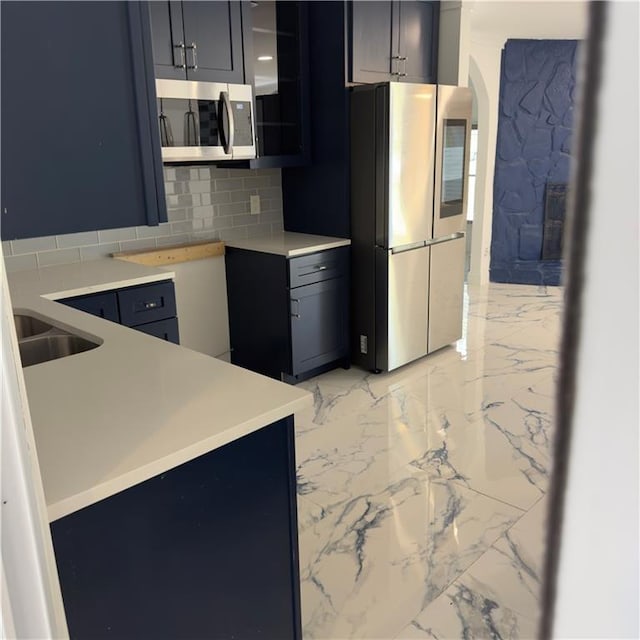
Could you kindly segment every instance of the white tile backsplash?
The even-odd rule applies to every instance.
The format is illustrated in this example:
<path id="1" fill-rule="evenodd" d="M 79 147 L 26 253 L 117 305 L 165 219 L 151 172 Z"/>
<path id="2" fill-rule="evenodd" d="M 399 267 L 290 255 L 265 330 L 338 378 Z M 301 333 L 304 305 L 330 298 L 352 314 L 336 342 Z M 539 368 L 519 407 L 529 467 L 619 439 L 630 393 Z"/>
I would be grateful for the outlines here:
<path id="1" fill-rule="evenodd" d="M 245 238 L 283 230 L 281 174 L 279 169 L 224 169 L 195 167 L 164 167 L 164 173 L 169 222 L 152 228 L 146 226 L 103 230 L 2 242 L 7 271 L 15 271 L 50 265 L 92 260 L 106 257 L 112 253 L 204 240 Z M 250 215 L 250 195 L 260 195 L 261 215 Z"/>

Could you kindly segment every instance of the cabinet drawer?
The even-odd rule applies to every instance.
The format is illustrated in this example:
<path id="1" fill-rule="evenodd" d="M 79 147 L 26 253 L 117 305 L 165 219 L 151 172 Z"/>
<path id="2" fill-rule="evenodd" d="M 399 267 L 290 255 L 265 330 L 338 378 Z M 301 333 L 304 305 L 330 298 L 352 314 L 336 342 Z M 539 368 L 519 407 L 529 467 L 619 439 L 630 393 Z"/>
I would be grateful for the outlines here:
<path id="1" fill-rule="evenodd" d="M 119 322 L 118 304 L 115 292 L 109 290 L 109 292 L 80 296 L 59 300 L 63 304 L 90 314 L 96 316 L 115 322 Z"/>
<path id="2" fill-rule="evenodd" d="M 171 281 L 121 290 L 117 292 L 121 324 L 128 326 L 134 326 L 177 316 L 174 285 Z"/>
<path id="3" fill-rule="evenodd" d="M 289 259 L 289 287 L 293 288 L 348 275 L 349 247 L 344 247 L 338 248 Z"/>
<path id="4" fill-rule="evenodd" d="M 162 320 L 135 326 L 133 329 L 179 345 L 179 335 L 177 318 L 170 318 L 168 319 Z"/>

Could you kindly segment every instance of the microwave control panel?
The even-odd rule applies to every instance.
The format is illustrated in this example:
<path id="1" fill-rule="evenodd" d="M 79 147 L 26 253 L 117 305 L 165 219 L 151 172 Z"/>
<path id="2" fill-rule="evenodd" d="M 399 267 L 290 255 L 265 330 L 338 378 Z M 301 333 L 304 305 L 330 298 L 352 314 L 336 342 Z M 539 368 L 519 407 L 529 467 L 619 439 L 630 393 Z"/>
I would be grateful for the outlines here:
<path id="1" fill-rule="evenodd" d="M 238 101 L 234 100 L 232 103 L 234 118 L 235 131 L 234 146 L 252 146 L 253 142 L 251 108 L 251 101 Z"/>

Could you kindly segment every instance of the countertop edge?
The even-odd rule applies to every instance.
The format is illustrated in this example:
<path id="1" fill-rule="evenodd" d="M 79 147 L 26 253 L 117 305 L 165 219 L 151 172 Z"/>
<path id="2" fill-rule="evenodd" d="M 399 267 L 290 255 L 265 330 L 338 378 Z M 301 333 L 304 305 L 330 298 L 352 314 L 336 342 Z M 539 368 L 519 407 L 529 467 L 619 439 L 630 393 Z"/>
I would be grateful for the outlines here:
<path id="1" fill-rule="evenodd" d="M 119 279 L 94 285 L 90 285 L 66 290 L 52 292 L 40 295 L 43 298 L 55 301 L 65 298 L 104 292 L 110 290 L 142 285 L 173 279 L 175 279 L 175 272 L 171 271 L 164 271 L 154 275 L 147 275 L 133 278 Z"/>
<path id="2" fill-rule="evenodd" d="M 281 256 L 287 259 L 351 245 L 351 239 L 325 236 L 316 236 L 291 232 L 284 232 L 280 234 L 250 238 L 239 238 L 225 241 L 226 248 L 239 249 Z"/>
<path id="3" fill-rule="evenodd" d="M 312 404 L 312 397 L 310 393 L 303 397 L 233 427 L 224 432 L 205 439 L 170 454 L 104 483 L 96 485 L 90 489 L 46 506 L 50 523 L 117 494 L 167 471 L 168 471 L 268 426 L 273 423 L 306 408 Z"/>

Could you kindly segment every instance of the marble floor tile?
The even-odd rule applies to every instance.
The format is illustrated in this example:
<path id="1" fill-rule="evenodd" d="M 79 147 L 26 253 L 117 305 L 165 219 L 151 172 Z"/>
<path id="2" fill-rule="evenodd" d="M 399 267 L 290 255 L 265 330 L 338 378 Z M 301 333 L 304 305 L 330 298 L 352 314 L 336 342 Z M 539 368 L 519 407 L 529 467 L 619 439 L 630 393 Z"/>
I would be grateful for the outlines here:
<path id="1" fill-rule="evenodd" d="M 392 638 L 400 631 L 413 614 L 435 598 L 493 544 L 498 537 L 522 515 L 522 511 L 452 483 L 423 476 L 400 479 L 381 491 L 357 496 L 330 510 L 300 535 L 301 582 L 304 637 L 308 639 L 371 638 Z"/>
<path id="2" fill-rule="evenodd" d="M 296 439 L 296 455 L 298 486 L 298 494 L 325 508 L 333 507 L 356 495 L 388 486 L 408 463 L 425 450 L 427 413 L 424 405 L 417 401 L 398 402 L 392 393 L 378 402 L 375 407 L 316 429 L 301 433 Z M 403 475 L 409 475 L 411 471 L 405 470 Z"/>
<path id="3" fill-rule="evenodd" d="M 547 500 L 543 498 L 511 528 L 502 535 L 496 543 L 440 596 L 431 602 L 396 638 L 508 638 L 519 639 L 536 637 L 539 614 Z"/>
<path id="4" fill-rule="evenodd" d="M 465 289 L 464 337 L 457 343 L 390 373 L 375 374 L 355 367 L 330 371 L 299 385 L 314 393 L 314 408 L 296 415 L 296 439 L 302 608 L 305 639 L 384 638 L 535 638 L 545 529 L 546 497 L 550 480 L 558 354 L 562 312 L 561 288 L 493 284 Z"/>
<path id="5" fill-rule="evenodd" d="M 469 422 L 462 411 L 453 409 L 430 412 L 425 437 L 426 443 L 421 455 L 410 462 L 409 466 L 419 472 L 424 472 L 431 476 L 447 479 L 522 509 L 531 508 L 546 492 L 549 478 L 548 457 L 525 455 L 508 440 L 500 430 L 491 427 L 482 419 Z"/>

